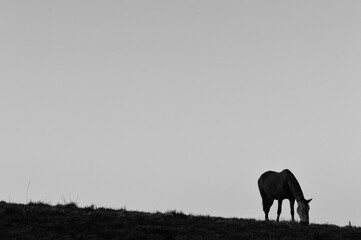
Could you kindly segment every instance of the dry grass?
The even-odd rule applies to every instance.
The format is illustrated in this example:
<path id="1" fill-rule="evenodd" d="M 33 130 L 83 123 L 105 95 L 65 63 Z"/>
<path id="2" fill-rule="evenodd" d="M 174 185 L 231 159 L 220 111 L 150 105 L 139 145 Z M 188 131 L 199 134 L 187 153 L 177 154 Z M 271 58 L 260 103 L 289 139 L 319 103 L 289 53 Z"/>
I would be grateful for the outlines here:
<path id="1" fill-rule="evenodd" d="M 225 218 L 204 216 L 187 215 L 181 212 L 171 211 L 164 213 L 152 213 L 129 211 L 124 208 L 119 210 L 101 208 L 97 208 L 93 205 L 85 208 L 79 208 L 75 203 L 59 204 L 54 206 L 44 203 L 19 204 L 0 202 L 0 239 L 35 239 L 39 240 L 48 239 L 122 239 L 211 239 L 289 239 L 343 239 L 361 239 L 361 228 L 349 227 L 340 227 L 332 225 L 319 225 L 313 224 L 306 226 L 293 222 L 267 222 L 250 219 Z"/>

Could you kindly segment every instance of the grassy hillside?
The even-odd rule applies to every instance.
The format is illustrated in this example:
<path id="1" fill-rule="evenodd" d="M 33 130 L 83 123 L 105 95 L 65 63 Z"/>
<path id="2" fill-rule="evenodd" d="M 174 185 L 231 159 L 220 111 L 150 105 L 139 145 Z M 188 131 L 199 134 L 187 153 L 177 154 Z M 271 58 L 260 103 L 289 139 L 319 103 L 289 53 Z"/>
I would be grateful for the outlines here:
<path id="1" fill-rule="evenodd" d="M 85 239 L 89 240 L 94 239 L 263 239 L 361 239 L 361 228 L 347 227 L 340 227 L 332 225 L 320 225 L 312 224 L 308 226 L 290 222 L 267 222 L 248 219 L 227 218 L 187 215 L 175 211 L 164 213 L 150 213 L 133 211 L 108 209 L 95 207 L 79 208 L 74 203 L 53 206 L 41 203 L 17 204 L 0 202 L 0 239 L 35 239 L 39 240 L 46 239 Z"/>

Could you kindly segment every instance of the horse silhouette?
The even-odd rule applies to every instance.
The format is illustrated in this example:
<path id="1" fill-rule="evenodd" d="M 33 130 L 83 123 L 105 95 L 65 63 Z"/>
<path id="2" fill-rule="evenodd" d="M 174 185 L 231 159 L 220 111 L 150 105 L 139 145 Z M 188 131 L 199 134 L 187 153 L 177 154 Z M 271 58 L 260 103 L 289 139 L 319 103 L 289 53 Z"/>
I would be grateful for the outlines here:
<path id="1" fill-rule="evenodd" d="M 274 200 L 278 200 L 277 221 L 279 221 L 280 213 L 281 215 L 282 202 L 284 199 L 288 199 L 290 203 L 292 221 L 294 221 L 294 205 L 295 199 L 298 203 L 297 212 L 300 218 L 300 222 L 305 224 L 309 224 L 309 203 L 312 199 L 307 200 L 305 199 L 301 188 L 297 180 L 291 171 L 286 169 L 281 172 L 268 171 L 262 174 L 258 180 L 258 187 L 262 198 L 263 210 L 265 214 L 265 220 L 268 221 L 269 220 L 268 215 L 270 209 L 274 201 Z"/>

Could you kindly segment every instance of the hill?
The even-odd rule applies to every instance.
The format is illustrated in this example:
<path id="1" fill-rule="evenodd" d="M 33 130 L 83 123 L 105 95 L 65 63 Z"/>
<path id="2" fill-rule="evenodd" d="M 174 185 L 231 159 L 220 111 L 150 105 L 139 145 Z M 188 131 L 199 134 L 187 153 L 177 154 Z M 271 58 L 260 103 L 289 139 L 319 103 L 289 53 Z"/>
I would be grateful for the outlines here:
<path id="1" fill-rule="evenodd" d="M 17 204 L 1 201 L 0 206 L 0 239 L 35 239 L 39 240 L 48 239 L 85 239 L 89 240 L 94 239 L 160 239 L 244 239 L 312 239 L 316 240 L 327 239 L 361 239 L 361 228 L 313 224 L 307 226 L 294 222 L 267 222 L 250 219 L 226 218 L 217 217 L 188 215 L 175 211 L 163 213 L 152 213 L 133 211 L 123 209 L 119 210 L 91 207 L 80 208 L 74 203 L 54 206 L 42 203 Z"/>

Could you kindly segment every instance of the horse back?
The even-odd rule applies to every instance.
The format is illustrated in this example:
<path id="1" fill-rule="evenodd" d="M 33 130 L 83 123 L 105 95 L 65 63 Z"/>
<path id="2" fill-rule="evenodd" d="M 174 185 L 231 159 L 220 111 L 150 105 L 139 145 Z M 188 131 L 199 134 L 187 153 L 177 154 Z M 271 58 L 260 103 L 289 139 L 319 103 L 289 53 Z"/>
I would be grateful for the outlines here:
<path id="1" fill-rule="evenodd" d="M 268 171 L 262 174 L 258 180 L 258 184 L 259 190 L 262 196 L 262 198 L 275 199 L 294 199 L 294 197 L 289 186 L 288 181 L 289 178 L 292 173 L 288 170 L 285 170 L 281 172 Z"/>

